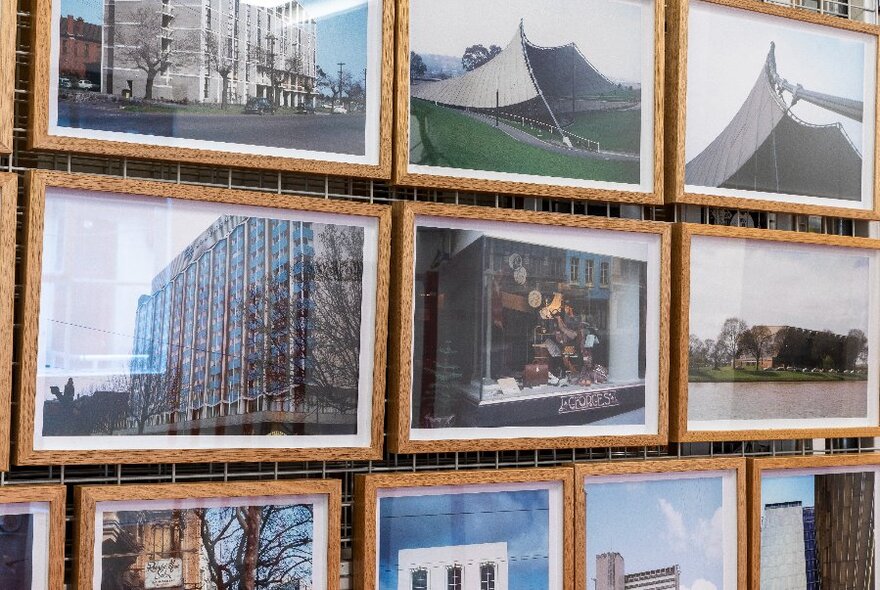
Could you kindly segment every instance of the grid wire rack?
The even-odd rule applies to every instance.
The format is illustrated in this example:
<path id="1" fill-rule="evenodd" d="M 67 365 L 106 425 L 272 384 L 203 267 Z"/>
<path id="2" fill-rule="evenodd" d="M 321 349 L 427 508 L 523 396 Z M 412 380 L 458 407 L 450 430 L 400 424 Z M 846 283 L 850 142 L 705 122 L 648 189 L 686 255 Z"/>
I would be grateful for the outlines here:
<path id="1" fill-rule="evenodd" d="M 878 223 L 814 216 L 789 215 L 685 206 L 649 207 L 602 202 L 401 188 L 370 179 L 333 177 L 156 162 L 120 158 L 28 151 L 27 144 L 31 50 L 31 5 L 38 0 L 18 0 L 13 153 L 0 158 L 0 170 L 21 174 L 36 168 L 215 187 L 242 189 L 317 198 L 389 203 L 403 199 L 565 213 L 575 215 L 636 218 L 670 222 L 682 220 L 707 224 L 732 224 L 843 235 L 878 236 Z M 300 478 L 334 478 L 342 481 L 341 543 L 342 547 L 341 590 L 351 588 L 352 505 L 355 475 L 365 473 L 546 467 L 586 461 L 644 460 L 677 457 L 736 456 L 746 457 L 827 453 L 862 453 L 878 451 L 878 439 L 806 439 L 802 440 L 672 444 L 648 447 L 441 453 L 414 455 L 385 454 L 382 460 L 371 461 L 227 463 L 134 465 L 98 465 L 15 467 L 0 475 L 0 486 L 59 483 L 68 485 L 65 560 L 65 583 L 69 586 L 73 578 L 71 564 L 74 515 L 72 500 L 73 486 L 102 484 L 247 481 Z M 792 1 L 796 7 L 876 23 L 877 5 L 857 5 L 858 0 Z M 26 194 L 20 189 L 17 214 L 15 313 L 14 335 L 17 343 L 21 334 L 21 263 L 23 256 L 22 225 L 27 205 Z M 19 346 L 14 347 L 13 390 L 18 390 Z M 13 398 L 13 418 L 18 408 Z"/>

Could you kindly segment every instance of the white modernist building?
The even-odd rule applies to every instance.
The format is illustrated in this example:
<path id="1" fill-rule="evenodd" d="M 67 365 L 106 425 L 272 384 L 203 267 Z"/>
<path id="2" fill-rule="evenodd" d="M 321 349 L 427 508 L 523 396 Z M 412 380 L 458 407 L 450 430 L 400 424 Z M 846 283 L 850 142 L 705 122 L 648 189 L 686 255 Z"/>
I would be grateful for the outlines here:
<path id="1" fill-rule="evenodd" d="M 508 551 L 506 542 L 448 546 L 400 550 L 398 556 L 398 590 L 427 590 L 432 589 L 455 590 L 508 590 Z"/>
<path id="2" fill-rule="evenodd" d="M 766 505 L 761 527 L 761 590 L 802 590 L 807 587 L 803 511 L 801 501 Z"/>
<path id="3" fill-rule="evenodd" d="M 151 98 L 175 101 L 220 103 L 225 89 L 227 102 L 240 104 L 250 97 L 265 97 L 282 106 L 314 105 L 317 94 L 315 90 L 317 39 L 316 22 L 297 0 L 279 0 L 276 4 L 248 2 L 244 0 L 106 0 L 104 19 L 104 50 L 102 72 L 102 92 L 118 95 L 129 94 L 136 99 L 146 97 L 149 85 Z M 145 65 L 156 63 L 151 77 Z"/>

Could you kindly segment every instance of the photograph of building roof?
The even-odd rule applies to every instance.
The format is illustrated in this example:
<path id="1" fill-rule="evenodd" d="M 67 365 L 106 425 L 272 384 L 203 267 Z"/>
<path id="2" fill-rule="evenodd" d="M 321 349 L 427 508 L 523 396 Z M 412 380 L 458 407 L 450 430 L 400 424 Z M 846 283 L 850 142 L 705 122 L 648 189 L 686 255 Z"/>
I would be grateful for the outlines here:
<path id="1" fill-rule="evenodd" d="M 860 202 L 873 169 L 873 148 L 873 81 L 867 73 L 874 58 L 874 40 L 870 36 L 749 13 L 745 11 L 696 2 L 689 18 L 685 184 L 690 192 L 716 193 L 706 188 L 734 190 L 747 197 L 752 193 L 813 197 Z M 798 59 L 803 55 L 811 55 L 809 60 Z"/>
<path id="2" fill-rule="evenodd" d="M 652 129 L 652 109 L 643 114 L 642 103 L 653 91 L 649 67 L 653 53 L 653 29 L 646 26 L 653 14 L 650 2 L 625 3 L 614 0 L 557 3 L 491 2 L 481 5 L 478 28 L 452 21 L 448 15 L 473 10 L 454 0 L 452 5 L 415 1 L 412 6 L 410 37 L 410 132 L 411 164 L 416 166 L 454 168 L 501 173 L 639 184 L 641 159 L 647 143 L 643 133 Z M 613 30 L 617 37 L 611 40 L 604 29 Z M 574 30 L 569 23 L 578 22 L 582 30 Z"/>

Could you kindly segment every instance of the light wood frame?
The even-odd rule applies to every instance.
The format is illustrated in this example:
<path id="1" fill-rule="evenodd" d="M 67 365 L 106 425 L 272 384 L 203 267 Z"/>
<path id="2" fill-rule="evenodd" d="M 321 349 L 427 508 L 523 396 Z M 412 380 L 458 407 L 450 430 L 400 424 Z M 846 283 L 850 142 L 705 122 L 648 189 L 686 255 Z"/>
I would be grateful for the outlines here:
<path id="1" fill-rule="evenodd" d="M 380 179 L 389 179 L 391 175 L 391 149 L 393 84 L 394 0 L 381 0 L 381 40 L 379 81 L 381 85 L 379 100 L 378 155 L 377 164 L 335 162 L 318 158 L 301 158 L 239 153 L 235 151 L 235 143 L 226 151 L 161 145 L 162 137 L 157 137 L 156 143 L 139 143 L 49 135 L 50 77 L 51 73 L 50 62 L 54 41 L 51 37 L 53 19 L 62 17 L 52 14 L 52 2 L 39 2 L 34 5 L 31 46 L 33 50 L 31 72 L 30 131 L 28 143 L 29 149 L 73 152 L 100 155 L 230 167 L 277 170 L 312 174 L 366 177 Z"/>
<path id="2" fill-rule="evenodd" d="M 15 288 L 16 246 L 18 183 L 17 175 L 10 173 L 0 173 L 0 266 L 6 270 L 0 276 L 0 442 L 0 471 L 8 471 L 10 460 L 9 440 L 10 440 L 13 356 L 14 292 Z"/>
<path id="3" fill-rule="evenodd" d="M 440 205 L 431 203 L 394 203 L 394 259 L 390 335 L 389 401 L 387 434 L 389 449 L 396 453 L 515 450 L 542 448 L 577 448 L 595 446 L 627 446 L 665 444 L 667 439 L 669 354 L 669 330 L 671 225 L 661 223 L 469 206 Z M 541 226 L 577 228 L 655 234 L 660 236 L 660 280 L 658 390 L 658 433 L 615 436 L 560 436 L 509 438 L 481 438 L 453 440 L 414 440 L 410 439 L 412 384 L 412 336 L 414 332 L 412 289 L 414 282 L 416 216 L 426 216 L 509 223 L 512 235 L 516 233 L 516 224 L 533 224 Z"/>
<path id="4" fill-rule="evenodd" d="M 764 241 L 770 243 L 783 243 L 876 250 L 880 250 L 880 240 L 810 233 L 681 223 L 674 225 L 673 246 L 674 253 L 673 274 L 676 278 L 672 285 L 674 306 L 672 314 L 671 340 L 672 360 L 670 375 L 671 407 L 670 417 L 670 439 L 679 442 L 821 438 L 880 436 L 880 425 L 867 427 L 780 429 L 708 430 L 688 430 L 688 354 L 690 298 L 690 257 L 692 236 L 701 236 Z"/>
<path id="5" fill-rule="evenodd" d="M 467 486 L 542 482 L 562 484 L 562 501 L 563 541 L 561 549 L 563 572 L 563 590 L 572 590 L 574 532 L 573 527 L 573 471 L 571 467 L 432 472 L 416 473 L 392 473 L 355 476 L 354 531 L 353 545 L 354 555 L 354 588 L 361 590 L 376 590 L 378 533 L 378 491 L 382 489 L 405 488 L 426 488 L 442 486 L 461 486 L 461 493 L 467 493 Z"/>
<path id="6" fill-rule="evenodd" d="M 166 500 L 244 498 L 264 498 L 274 496 L 327 495 L 327 568 L 323 573 L 327 581 L 326 590 L 339 590 L 341 499 L 341 481 L 336 479 L 314 480 L 282 480 L 216 483 L 188 483 L 105 486 L 79 486 L 75 488 L 76 520 L 74 542 L 74 567 L 75 587 L 81 590 L 92 589 L 95 557 L 94 552 L 95 535 L 101 535 L 101 530 L 95 531 L 95 521 L 99 502 L 142 501 L 142 509 L 148 509 L 151 501 Z"/>
<path id="7" fill-rule="evenodd" d="M 90 464 L 97 463 L 181 463 L 227 461 L 369 460 L 382 457 L 386 355 L 391 209 L 386 206 L 244 191 L 76 174 L 39 171 L 29 171 L 26 177 L 26 191 L 29 200 L 25 226 L 25 243 L 27 247 L 23 276 L 23 314 L 16 463 L 22 465 Z M 376 218 L 377 222 L 377 241 L 376 306 L 372 390 L 361 395 L 371 394 L 370 447 L 213 449 L 91 450 L 38 451 L 33 448 L 39 318 L 45 196 L 47 187 L 197 201 L 209 203 L 224 203 Z M 161 435 L 155 443 L 161 446 Z"/>
<path id="8" fill-rule="evenodd" d="M 15 75 L 16 65 L 15 52 L 16 48 L 17 4 L 15 0 L 0 0 L 0 90 L 0 133 L 0 153 L 7 154 L 13 151 L 14 101 L 14 92 L 16 85 L 16 79 Z"/>
<path id="9" fill-rule="evenodd" d="M 410 0 L 397 0 L 397 32 L 394 160 L 393 183 L 398 185 L 470 191 L 499 192 L 540 196 L 541 197 L 603 200 L 626 203 L 662 204 L 664 187 L 663 160 L 664 123 L 663 110 L 664 100 L 665 52 L 664 48 L 665 4 L 662 0 L 654 1 L 654 43 L 653 156 L 652 177 L 653 187 L 651 192 L 597 188 L 576 187 L 553 184 L 554 177 L 546 177 L 546 184 L 529 182 L 467 178 L 409 172 L 410 102 L 409 76 L 410 56 L 409 24 L 410 20 Z"/>
<path id="10" fill-rule="evenodd" d="M 48 574 L 48 590 L 62 590 L 64 586 L 65 521 L 66 498 L 67 492 L 65 485 L 45 485 L 23 486 L 8 485 L 0 488 L 0 504 L 27 503 L 48 503 L 49 507 L 48 519 L 49 535 L 48 540 L 49 550 L 47 555 L 33 555 L 34 559 L 46 559 Z"/>
<path id="11" fill-rule="evenodd" d="M 663 473 L 684 473 L 718 471 L 736 471 L 737 547 L 737 570 L 738 588 L 746 587 L 747 571 L 746 460 L 742 458 L 720 458 L 672 459 L 641 461 L 628 461 L 585 463 L 575 464 L 575 523 L 576 532 L 575 555 L 575 590 L 588 590 L 587 584 L 586 541 L 587 537 L 586 508 L 586 500 L 583 487 L 590 477 L 603 476 L 622 476 L 621 481 L 628 475 Z M 641 534 L 637 531 L 631 531 L 636 535 Z"/>
<path id="12" fill-rule="evenodd" d="M 761 458 L 748 460 L 749 564 L 749 589 L 760 590 L 761 516 L 761 489 L 762 475 L 764 471 L 779 471 L 789 469 L 816 469 L 840 467 L 880 466 L 880 454 L 874 453 L 858 454 L 815 455 Z M 875 486 L 880 484 L 880 473 L 875 478 Z M 878 509 L 875 505 L 875 514 Z"/>
<path id="13" fill-rule="evenodd" d="M 689 3 L 696 0 L 674 0 L 669 3 L 667 22 L 668 72 L 666 80 L 667 107 L 666 112 L 666 201 L 670 203 L 732 208 L 747 210 L 770 211 L 869 219 L 880 219 L 880 167 L 876 162 L 876 154 L 880 146 L 880 125 L 875 119 L 874 142 L 874 153 L 870 156 L 874 161 L 873 206 L 871 210 L 830 205 L 835 199 L 828 198 L 829 205 L 805 204 L 685 192 L 685 162 L 688 29 Z M 699 0 L 715 5 L 837 29 L 865 33 L 877 37 L 876 69 L 880 80 L 880 30 L 874 25 L 816 13 L 807 10 L 750 0 Z M 875 118 L 880 115 L 880 81 L 875 92 Z"/>

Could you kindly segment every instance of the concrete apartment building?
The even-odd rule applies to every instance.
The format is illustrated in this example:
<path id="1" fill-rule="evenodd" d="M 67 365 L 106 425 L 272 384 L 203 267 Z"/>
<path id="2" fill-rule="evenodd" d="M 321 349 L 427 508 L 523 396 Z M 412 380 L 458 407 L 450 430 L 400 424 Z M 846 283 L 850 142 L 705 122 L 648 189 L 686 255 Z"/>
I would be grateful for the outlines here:
<path id="1" fill-rule="evenodd" d="M 595 585 L 595 590 L 680 590 L 680 569 L 677 565 L 627 574 L 625 570 L 625 561 L 622 555 L 616 552 L 608 552 L 596 556 Z"/>

